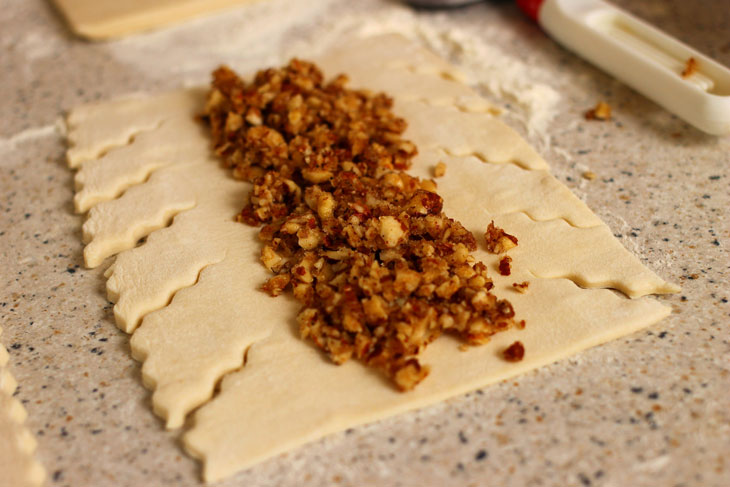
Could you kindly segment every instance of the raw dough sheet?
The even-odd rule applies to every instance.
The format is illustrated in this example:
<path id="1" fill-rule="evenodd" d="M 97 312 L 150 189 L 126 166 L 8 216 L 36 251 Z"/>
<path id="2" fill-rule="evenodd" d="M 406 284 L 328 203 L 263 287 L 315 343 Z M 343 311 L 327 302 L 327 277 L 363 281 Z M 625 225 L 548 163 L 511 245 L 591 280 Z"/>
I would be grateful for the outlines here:
<path id="1" fill-rule="evenodd" d="M 45 476 L 45 472 L 41 465 L 35 460 L 34 455 L 37 443 L 32 434 L 25 428 L 24 424 L 27 414 L 25 409 L 13 395 L 17 388 L 17 383 L 10 372 L 8 363 L 9 357 L 4 345 L 0 341 L 0 484 L 15 487 L 34 487 L 42 484 Z"/>
<path id="2" fill-rule="evenodd" d="M 458 80 L 460 75 L 443 60 L 399 36 L 390 35 L 346 42 L 316 61 L 328 77 L 344 71 L 351 77 L 351 86 L 390 93 L 395 99 L 394 111 L 408 121 L 406 136 L 420 147 L 411 174 L 430 179 L 432 167 L 441 160 L 447 164 L 446 176 L 437 180 L 447 215 L 458 220 L 475 233 L 483 250 L 483 232 L 491 219 L 521 241 L 512 252 L 513 274 L 503 278 L 495 270 L 499 258 L 480 249 L 475 255 L 490 267 L 497 296 L 509 299 L 528 327 L 499 334 L 489 344 L 460 351 L 458 340 L 444 336 L 429 347 L 421 361 L 432 366 L 431 375 L 412 392 L 400 393 L 377 373 L 354 361 L 336 367 L 313 345 L 299 339 L 294 319 L 299 305 L 288 295 L 273 299 L 257 289 L 269 275 L 259 260 L 258 230 L 232 220 L 244 204 L 250 185 L 234 180 L 210 151 L 206 129 L 192 119 L 204 106 L 206 89 L 192 89 L 146 98 L 132 98 L 76 108 L 68 117 L 69 163 L 76 173 L 76 210 L 90 213 L 83 227 L 86 265 L 93 267 L 116 255 L 105 275 L 118 326 L 131 334 L 132 355 L 143 363 L 143 383 L 153 391 L 153 407 L 170 428 L 179 428 L 192 413 L 192 425 L 183 438 L 186 450 L 204 462 L 203 477 L 211 482 L 326 434 L 424 406 L 536 368 L 655 323 L 671 310 L 646 295 L 678 291 L 653 273 L 615 239 L 610 229 L 548 171 L 548 165 L 519 135 L 496 117 L 497 110 Z M 519 364 L 503 361 L 500 351 L 517 339 L 524 343 L 527 355 Z M 511 284 L 529 280 L 529 293 L 520 295 Z"/>

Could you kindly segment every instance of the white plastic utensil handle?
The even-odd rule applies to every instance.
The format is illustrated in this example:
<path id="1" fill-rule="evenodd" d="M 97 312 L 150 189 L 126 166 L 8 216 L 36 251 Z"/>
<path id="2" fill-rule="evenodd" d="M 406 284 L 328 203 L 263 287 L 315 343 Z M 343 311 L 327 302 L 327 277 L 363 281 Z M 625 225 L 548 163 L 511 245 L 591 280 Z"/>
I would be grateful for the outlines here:
<path id="1" fill-rule="evenodd" d="M 542 28 L 560 43 L 596 65 L 701 130 L 714 135 L 730 135 L 730 70 L 679 41 L 631 15 L 601 0 L 523 0 L 520 4 L 528 3 L 535 8 L 533 12 Z M 692 57 L 696 68 L 691 70 L 692 74 L 682 75 Z"/>

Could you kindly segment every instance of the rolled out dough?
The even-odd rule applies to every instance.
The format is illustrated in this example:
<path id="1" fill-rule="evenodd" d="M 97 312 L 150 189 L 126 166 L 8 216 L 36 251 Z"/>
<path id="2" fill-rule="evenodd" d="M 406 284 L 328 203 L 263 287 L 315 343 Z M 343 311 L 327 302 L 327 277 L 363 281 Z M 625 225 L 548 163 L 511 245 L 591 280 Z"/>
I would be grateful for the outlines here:
<path id="1" fill-rule="evenodd" d="M 4 346 L 0 342 L 0 484 L 16 487 L 33 487 L 41 485 L 45 477 L 45 471 L 34 457 L 36 446 L 36 440 L 24 425 L 27 413 L 19 401 L 12 396 L 18 385 L 7 367 L 9 356 Z"/>
<path id="2" fill-rule="evenodd" d="M 334 366 L 314 347 L 298 338 L 294 321 L 298 305 L 288 295 L 272 299 L 258 289 L 268 276 L 259 260 L 258 229 L 232 221 L 243 205 L 249 185 L 234 180 L 208 151 L 210 141 L 190 117 L 205 104 L 203 90 L 188 90 L 146 99 L 133 99 L 82 107 L 69 114 L 69 165 L 78 169 L 76 209 L 90 212 L 84 227 L 86 264 L 93 267 L 117 253 L 106 275 L 117 324 L 131 335 L 133 357 L 143 362 L 143 383 L 152 389 L 154 410 L 172 428 L 180 427 L 195 408 L 193 426 L 183 435 L 186 450 L 204 462 L 204 478 L 211 482 L 325 434 L 423 406 L 519 374 L 645 327 L 668 315 L 669 309 L 646 295 L 677 291 L 621 246 L 604 223 L 549 173 L 547 164 L 518 134 L 495 118 L 495 110 L 460 81 L 458 73 L 448 64 L 403 38 L 393 35 L 350 42 L 317 60 L 328 76 L 347 71 L 353 86 L 394 94 L 396 112 L 410 123 L 406 136 L 420 145 L 412 174 L 427 178 L 438 160 L 448 164 L 446 176 L 438 180 L 447 213 L 481 237 L 491 219 L 521 240 L 513 252 L 513 274 L 505 278 L 492 271 L 497 295 L 509 299 L 528 327 L 499 334 L 489 344 L 460 352 L 457 341 L 447 336 L 430 345 L 422 360 L 433 368 L 430 376 L 412 392 L 399 393 L 377 374 L 354 361 Z M 519 364 L 503 361 L 499 353 L 515 339 L 524 342 L 527 354 Z M 476 256 L 494 269 L 499 258 L 479 250 Z M 530 281 L 528 294 L 513 291 L 512 282 Z"/>

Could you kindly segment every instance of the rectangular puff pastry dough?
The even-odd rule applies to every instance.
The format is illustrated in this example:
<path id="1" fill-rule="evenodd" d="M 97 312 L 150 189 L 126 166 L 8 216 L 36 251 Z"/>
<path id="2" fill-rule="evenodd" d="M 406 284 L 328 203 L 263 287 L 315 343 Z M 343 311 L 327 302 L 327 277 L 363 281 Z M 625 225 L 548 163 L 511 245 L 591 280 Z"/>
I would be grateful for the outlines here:
<path id="1" fill-rule="evenodd" d="M 519 374 L 655 323 L 669 313 L 669 309 L 646 295 L 678 291 L 645 267 L 612 236 L 611 230 L 549 172 L 546 162 L 515 132 L 494 116 L 498 112 L 460 81 L 458 73 L 447 63 L 397 35 L 352 40 L 316 61 L 329 77 L 346 71 L 353 86 L 391 93 L 395 99 L 394 111 L 410 123 L 405 136 L 419 144 L 412 174 L 427 178 L 436 162 L 444 161 L 450 169 L 438 184 L 448 214 L 481 237 L 491 219 L 521 240 L 513 252 L 513 275 L 504 278 L 492 270 L 497 295 L 509 299 L 528 327 L 499 334 L 489 344 L 460 351 L 458 341 L 445 336 L 430 346 L 422 360 L 433 367 L 430 376 L 412 392 L 399 393 L 376 373 L 353 360 L 339 367 L 324 359 L 322 353 L 298 337 L 294 317 L 299 306 L 288 295 L 273 299 L 258 290 L 268 273 L 259 262 L 258 229 L 232 221 L 244 204 L 249 185 L 233 180 L 209 150 L 209 139 L 191 117 L 204 106 L 204 90 L 187 90 L 146 99 L 131 99 L 78 108 L 69 115 L 69 164 L 78 170 L 76 208 L 90 213 L 83 229 L 86 264 L 93 267 L 116 253 L 116 259 L 107 272 L 107 287 L 118 325 L 130 334 L 133 357 L 143 362 L 144 384 L 153 390 L 153 407 L 171 429 L 180 427 L 195 408 L 193 426 L 184 434 L 185 449 L 204 462 L 204 479 L 214 481 L 325 434 L 423 406 Z M 527 355 L 520 363 L 505 362 L 499 353 L 516 339 L 524 343 Z M 475 255 L 494 269 L 498 258 L 481 250 Z M 520 295 L 511 284 L 529 280 L 529 293 Z"/>
<path id="2" fill-rule="evenodd" d="M 34 457 L 36 446 L 36 440 L 24 425 L 27 413 L 19 401 L 13 397 L 17 384 L 7 367 L 9 357 L 5 348 L 0 342 L 0 484 L 15 487 L 34 487 L 42 485 L 46 473 Z"/>

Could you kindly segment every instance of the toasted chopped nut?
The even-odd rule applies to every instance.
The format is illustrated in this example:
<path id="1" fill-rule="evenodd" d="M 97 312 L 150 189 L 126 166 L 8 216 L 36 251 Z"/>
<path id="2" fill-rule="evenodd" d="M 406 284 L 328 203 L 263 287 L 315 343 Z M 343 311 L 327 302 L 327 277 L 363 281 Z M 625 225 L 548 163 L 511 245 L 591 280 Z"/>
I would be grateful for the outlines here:
<path id="1" fill-rule="evenodd" d="M 261 111 L 256 107 L 251 106 L 248 110 L 246 114 L 245 120 L 253 126 L 260 126 L 263 122 L 261 115 Z"/>
<path id="2" fill-rule="evenodd" d="M 346 89 L 343 75 L 326 84 L 315 65 L 294 59 L 284 68 L 261 71 L 247 84 L 226 67 L 216 69 L 203 120 L 211 127 L 215 150 L 236 177 L 254 183 L 246 205 L 236 220 L 252 225 L 263 225 L 259 237 L 262 242 L 261 261 L 274 275 L 261 288 L 274 297 L 289 288 L 302 307 L 297 317 L 301 336 L 323 349 L 336 365 L 354 358 L 382 372 L 401 390 L 412 389 L 429 374 L 429 368 L 418 361 L 420 353 L 446 330 L 473 346 L 485 343 L 496 333 L 525 323 L 515 321 L 513 306 L 490 293 L 493 285 L 485 266 L 470 254 L 477 249 L 476 238 L 462 225 L 446 216 L 434 181 L 418 179 L 403 172 L 417 153 L 415 145 L 401 137 L 407 124 L 391 112 L 392 100 L 385 95 Z M 517 239 L 490 225 L 497 236 L 493 247 L 503 251 L 517 244 Z"/>
<path id="3" fill-rule="evenodd" d="M 437 191 L 437 185 L 434 181 L 430 180 L 423 180 L 420 182 L 420 186 L 423 190 L 434 193 Z"/>
<path id="4" fill-rule="evenodd" d="M 272 272 L 278 272 L 282 265 L 284 260 L 281 256 L 277 254 L 271 246 L 267 245 L 262 248 L 261 255 L 261 260 L 264 265 Z"/>
<path id="5" fill-rule="evenodd" d="M 291 279 L 289 275 L 281 274 L 272 277 L 263 285 L 262 289 L 270 295 L 274 297 L 280 295 L 283 291 L 289 284 Z"/>
<path id="6" fill-rule="evenodd" d="M 321 232 L 317 229 L 306 228 L 302 228 L 297 231 L 298 243 L 301 248 L 307 250 L 311 250 L 319 246 L 321 242 L 322 238 Z"/>
<path id="7" fill-rule="evenodd" d="M 611 106 L 601 100 L 595 107 L 587 111 L 585 115 L 586 120 L 609 120 L 611 117 Z"/>
<path id="8" fill-rule="evenodd" d="M 231 133 L 238 131 L 243 125 L 243 118 L 238 114 L 234 112 L 229 112 L 226 119 L 226 123 L 225 128 L 226 132 Z"/>
<path id="9" fill-rule="evenodd" d="M 521 361 L 524 357 L 525 350 L 523 345 L 520 341 L 516 341 L 503 351 L 503 358 L 508 361 L 512 362 L 516 362 Z"/>
<path id="10" fill-rule="evenodd" d="M 396 173 L 389 172 L 382 176 L 382 180 L 384 184 L 396 187 L 400 189 L 404 189 L 404 184 L 402 178 Z"/>
<path id="11" fill-rule="evenodd" d="M 512 285 L 514 289 L 523 294 L 528 293 L 529 281 L 524 281 L 521 283 L 513 283 Z"/>
<path id="12" fill-rule="evenodd" d="M 302 176 L 308 181 L 315 184 L 322 183 L 329 180 L 333 177 L 333 173 L 330 171 L 319 169 L 302 169 L 301 172 Z"/>
<path id="13" fill-rule="evenodd" d="M 205 113 L 210 113 L 218 109 L 226 103 L 226 99 L 221 92 L 217 89 L 212 89 L 209 93 L 205 109 Z"/>
<path id="14" fill-rule="evenodd" d="M 425 190 L 418 190 L 409 201 L 408 206 L 409 213 L 413 215 L 420 215 L 424 216 L 430 214 L 436 214 L 441 212 L 442 206 L 442 198 L 435 193 Z"/>
<path id="15" fill-rule="evenodd" d="M 405 365 L 397 370 L 394 375 L 394 380 L 398 387 L 403 391 L 410 390 L 427 376 L 430 371 L 429 367 L 420 365 L 418 361 L 411 359 Z"/>
<path id="16" fill-rule="evenodd" d="M 480 290 L 475 294 L 471 300 L 471 304 L 478 309 L 486 309 L 492 304 L 490 300 L 490 296 L 488 292 L 484 290 Z"/>
<path id="17" fill-rule="evenodd" d="M 325 196 L 318 201 L 317 212 L 320 219 L 332 218 L 336 204 L 334 198 L 328 193 L 326 193 Z"/>
<path id="18" fill-rule="evenodd" d="M 487 249 L 490 253 L 499 254 L 503 253 L 517 246 L 518 242 L 517 238 L 507 233 L 502 229 L 495 226 L 493 220 L 488 226 L 485 235 L 486 245 Z"/>
<path id="19" fill-rule="evenodd" d="M 414 292 L 418 288 L 422 281 L 422 277 L 419 272 L 406 268 L 396 268 L 395 279 L 393 286 L 394 291 L 399 295 L 404 297 Z"/>
<path id="20" fill-rule="evenodd" d="M 438 285 L 435 291 L 437 296 L 445 299 L 449 299 L 459 290 L 461 286 L 461 282 L 458 276 L 452 276 L 447 280 Z"/>
<path id="21" fill-rule="evenodd" d="M 441 161 L 436 164 L 436 165 L 433 170 L 433 176 L 437 178 L 442 177 L 445 175 L 446 171 L 446 164 Z"/>
<path id="22" fill-rule="evenodd" d="M 511 273 L 511 263 L 512 259 L 508 256 L 504 256 L 499 262 L 498 268 L 500 275 L 505 276 L 509 276 Z"/>
<path id="23" fill-rule="evenodd" d="M 352 250 L 345 248 L 341 248 L 336 250 L 323 252 L 322 254 L 329 259 L 334 260 L 344 260 L 352 256 Z"/>
<path id="24" fill-rule="evenodd" d="M 333 216 L 336 205 L 335 200 L 331 193 L 326 192 L 322 191 L 317 197 L 316 210 L 319 217 L 323 220 L 329 218 Z"/>
<path id="25" fill-rule="evenodd" d="M 398 245 L 406 234 L 400 222 L 394 216 L 384 216 L 379 218 L 379 232 L 387 247 L 394 247 Z"/>
<path id="26" fill-rule="evenodd" d="M 582 177 L 588 180 L 595 180 L 597 176 L 594 172 L 590 171 L 585 171 L 582 175 Z"/>
<path id="27" fill-rule="evenodd" d="M 694 57 L 690 57 L 686 62 L 685 66 L 681 74 L 681 78 L 687 78 L 691 76 L 698 71 L 698 62 Z"/>
<path id="28" fill-rule="evenodd" d="M 369 299 L 363 300 L 363 307 L 366 317 L 370 321 L 386 320 L 388 316 L 388 310 L 384 299 L 376 295 Z"/>

